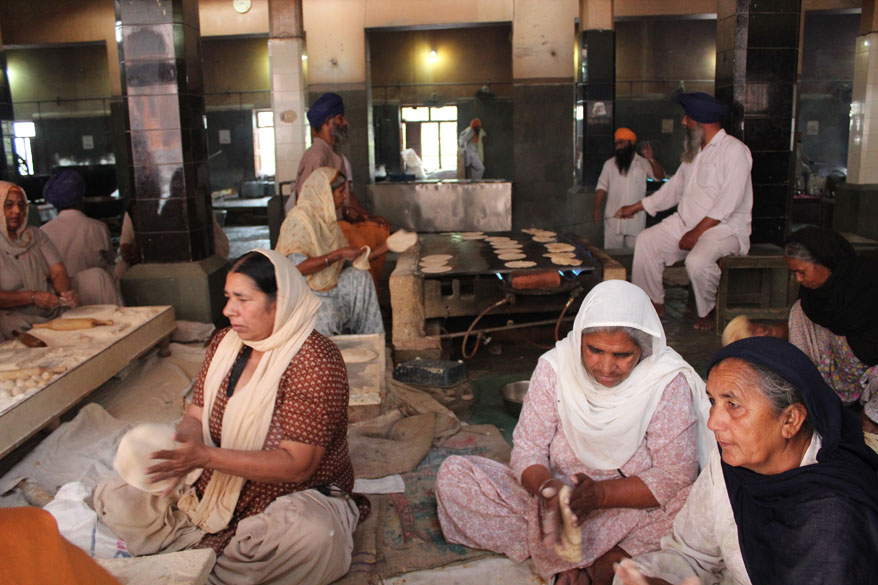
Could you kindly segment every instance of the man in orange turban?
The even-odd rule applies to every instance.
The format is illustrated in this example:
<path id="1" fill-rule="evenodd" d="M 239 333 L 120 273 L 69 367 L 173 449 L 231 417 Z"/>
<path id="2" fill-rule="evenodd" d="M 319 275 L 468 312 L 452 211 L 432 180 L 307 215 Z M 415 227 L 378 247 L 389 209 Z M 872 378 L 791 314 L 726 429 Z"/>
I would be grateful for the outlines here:
<path id="1" fill-rule="evenodd" d="M 483 162 L 484 159 L 483 140 L 486 134 L 482 127 L 481 122 L 477 117 L 470 121 L 470 125 L 461 132 L 459 136 L 459 150 L 462 154 L 461 160 L 465 170 L 465 177 L 475 180 L 482 179 L 485 169 Z"/>
<path id="2" fill-rule="evenodd" d="M 615 146 L 615 156 L 605 162 L 597 184 L 593 215 L 594 223 L 604 219 L 604 248 L 633 248 L 637 234 L 645 228 L 645 213 L 640 213 L 631 220 L 623 220 L 612 216 L 621 206 L 634 204 L 646 195 L 646 179 L 661 180 L 665 175 L 662 165 L 655 159 L 652 147 L 647 143 L 643 145 L 642 156 L 636 152 L 635 146 L 637 138 L 634 132 L 628 128 L 622 127 L 617 129 L 614 136 Z"/>

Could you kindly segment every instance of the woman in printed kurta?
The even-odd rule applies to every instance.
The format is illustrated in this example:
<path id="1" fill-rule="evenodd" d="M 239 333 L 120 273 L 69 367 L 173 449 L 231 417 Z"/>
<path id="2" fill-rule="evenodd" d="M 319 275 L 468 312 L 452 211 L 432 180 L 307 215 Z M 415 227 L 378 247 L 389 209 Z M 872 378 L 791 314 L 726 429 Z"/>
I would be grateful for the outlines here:
<path id="1" fill-rule="evenodd" d="M 789 341 L 809 356 L 827 383 L 839 396 L 843 402 L 857 410 L 862 407 L 861 422 L 866 430 L 878 433 L 878 301 L 878 264 L 875 260 L 858 257 L 850 243 L 838 233 L 813 227 L 806 227 L 793 233 L 785 244 L 785 261 L 800 285 L 799 298 L 789 312 Z"/>
<path id="2" fill-rule="evenodd" d="M 625 281 L 609 281 L 596 286 L 585 299 L 570 334 L 538 361 L 513 438 L 514 446 L 510 467 L 480 457 L 450 457 L 440 468 L 436 486 L 439 517 L 446 540 L 502 553 L 519 563 L 530 556 L 542 577 L 560 574 L 558 583 L 610 583 L 613 562 L 623 556 L 658 549 L 660 538 L 671 530 L 674 515 L 682 506 L 698 470 L 700 454 L 706 462 L 707 408 L 701 378 L 666 343 L 660 321 L 645 292 Z M 560 509 L 571 514 L 582 540 L 575 555 L 559 555 L 558 545 L 571 541 L 560 533 Z M 560 502 L 559 490 L 565 483 L 573 488 L 568 502 Z"/>
<path id="3" fill-rule="evenodd" d="M 95 508 L 102 520 L 126 541 L 129 551 L 137 555 L 211 546 L 218 556 L 209 582 L 227 584 L 297 583 L 326 584 L 346 574 L 351 560 L 353 530 L 368 511 L 368 501 L 351 495 L 353 474 L 346 441 L 348 390 L 346 367 L 336 346 L 313 329 L 320 301 L 312 295 L 299 272 L 281 254 L 261 249 L 244 255 L 232 267 L 224 287 L 228 301 L 224 312 L 232 326 L 214 338 L 196 382 L 194 399 L 176 430 L 177 449 L 153 453 L 156 464 L 146 469 L 152 481 L 181 480 L 200 468 L 202 473 L 192 486 L 171 487 L 163 494 L 144 493 L 117 478 L 102 483 L 95 492 Z"/>

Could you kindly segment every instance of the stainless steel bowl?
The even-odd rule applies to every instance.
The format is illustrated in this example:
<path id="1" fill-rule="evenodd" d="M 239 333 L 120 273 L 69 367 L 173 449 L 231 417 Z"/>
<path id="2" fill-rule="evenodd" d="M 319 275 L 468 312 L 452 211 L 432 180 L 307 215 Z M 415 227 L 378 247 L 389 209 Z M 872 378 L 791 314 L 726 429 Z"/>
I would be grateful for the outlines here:
<path id="1" fill-rule="evenodd" d="M 524 398 L 528 390 L 529 384 L 528 380 L 508 383 L 501 387 L 500 392 L 507 410 L 513 416 L 518 417 L 521 410 Z"/>

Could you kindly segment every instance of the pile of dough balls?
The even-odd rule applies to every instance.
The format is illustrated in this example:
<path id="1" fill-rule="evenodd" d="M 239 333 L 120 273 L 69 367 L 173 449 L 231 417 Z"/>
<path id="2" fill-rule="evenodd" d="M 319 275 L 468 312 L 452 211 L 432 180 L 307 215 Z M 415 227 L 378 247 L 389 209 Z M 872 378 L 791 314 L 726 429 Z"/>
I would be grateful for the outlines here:
<path id="1" fill-rule="evenodd" d="M 63 371 L 56 368 L 36 368 L 25 368 L 0 372 L 0 398 L 21 395 L 46 385 Z"/>

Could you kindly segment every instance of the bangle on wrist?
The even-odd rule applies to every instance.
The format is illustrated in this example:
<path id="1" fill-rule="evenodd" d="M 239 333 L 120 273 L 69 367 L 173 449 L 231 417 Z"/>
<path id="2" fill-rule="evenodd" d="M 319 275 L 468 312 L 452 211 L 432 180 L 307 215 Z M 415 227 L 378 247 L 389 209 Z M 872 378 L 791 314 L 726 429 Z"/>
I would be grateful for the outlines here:
<path id="1" fill-rule="evenodd" d="M 326 254 L 324 257 L 324 262 L 326 267 L 328 267 L 330 263 L 329 260 L 329 254 Z"/>
<path id="2" fill-rule="evenodd" d="M 555 480 L 555 477 L 551 477 L 542 482 L 536 491 L 536 495 L 541 497 L 543 489 L 547 486 L 547 484 Z"/>
<path id="3" fill-rule="evenodd" d="M 30 304 L 35 305 L 35 297 L 36 291 L 32 291 L 32 295 Z"/>

